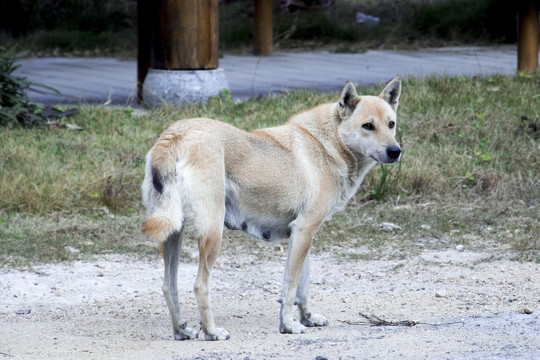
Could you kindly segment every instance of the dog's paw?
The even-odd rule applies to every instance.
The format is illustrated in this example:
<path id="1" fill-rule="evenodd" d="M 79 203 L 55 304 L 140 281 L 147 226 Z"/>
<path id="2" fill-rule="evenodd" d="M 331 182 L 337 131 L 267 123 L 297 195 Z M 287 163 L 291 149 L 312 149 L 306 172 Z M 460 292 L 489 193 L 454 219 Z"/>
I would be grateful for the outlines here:
<path id="1" fill-rule="evenodd" d="M 309 318 L 303 319 L 301 320 L 301 324 L 305 325 L 307 327 L 315 327 L 326 326 L 328 323 L 327 318 L 320 314 L 312 313 Z"/>
<path id="2" fill-rule="evenodd" d="M 298 334 L 305 333 L 306 329 L 306 327 L 300 323 L 296 321 L 292 321 L 286 324 L 281 323 L 280 328 L 280 332 L 284 334 Z"/>
<path id="3" fill-rule="evenodd" d="M 182 329 L 177 332 L 174 333 L 174 339 L 177 340 L 189 340 L 198 338 L 199 332 L 191 328 L 185 327 L 187 328 Z"/>
<path id="4" fill-rule="evenodd" d="M 225 329 L 221 328 L 214 328 L 216 329 L 212 332 L 205 333 L 205 340 L 210 341 L 222 340 L 226 340 L 230 339 L 230 335 Z"/>

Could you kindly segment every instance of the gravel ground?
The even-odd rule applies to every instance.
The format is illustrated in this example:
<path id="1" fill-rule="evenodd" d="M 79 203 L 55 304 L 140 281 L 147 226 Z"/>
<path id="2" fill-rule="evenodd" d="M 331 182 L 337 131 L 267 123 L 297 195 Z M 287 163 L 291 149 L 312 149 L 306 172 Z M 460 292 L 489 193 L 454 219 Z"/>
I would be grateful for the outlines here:
<path id="1" fill-rule="evenodd" d="M 540 359 L 540 264 L 494 259 L 493 254 L 451 250 L 426 251 L 419 256 L 403 260 L 368 260 L 346 261 L 327 254 L 312 255 L 311 291 L 314 310 L 325 315 L 331 323 L 323 328 L 311 328 L 303 335 L 283 335 L 279 334 L 278 305 L 285 254 L 262 258 L 253 253 L 240 251 L 221 255 L 212 274 L 212 294 L 216 324 L 231 332 L 231 339 L 223 342 L 204 342 L 201 337 L 192 341 L 174 341 L 167 307 L 161 292 L 162 262 L 157 256 L 144 260 L 118 255 L 101 256 L 92 261 L 78 261 L 72 264 L 36 266 L 30 271 L 0 269 L 0 359 L 318 359 Z M 198 327 L 198 314 L 192 287 L 196 272 L 196 262 L 189 262 L 180 266 L 181 303 L 189 326 Z M 359 313 L 374 314 L 389 321 L 412 320 L 421 322 L 414 327 L 394 326 L 371 326 L 364 324 Z"/>

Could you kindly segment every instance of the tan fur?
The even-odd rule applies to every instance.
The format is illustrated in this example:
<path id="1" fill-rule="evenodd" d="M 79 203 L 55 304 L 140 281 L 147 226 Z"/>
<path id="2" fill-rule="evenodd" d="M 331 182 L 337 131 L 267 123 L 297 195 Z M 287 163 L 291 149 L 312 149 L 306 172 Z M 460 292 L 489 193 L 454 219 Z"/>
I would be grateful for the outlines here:
<path id="1" fill-rule="evenodd" d="M 344 207 L 357 190 L 365 175 L 376 162 L 391 163 L 400 160 L 401 150 L 395 139 L 395 125 L 401 82 L 397 78 L 389 82 L 379 96 L 359 96 L 351 82 L 346 83 L 337 103 L 323 104 L 294 116 L 286 123 L 280 126 L 247 132 L 215 120 L 203 118 L 182 120 L 171 125 L 161 136 L 147 156 L 146 174 L 143 186 L 143 198 L 149 216 L 143 226 L 143 232 L 157 238 L 165 265 L 165 277 L 163 289 L 171 314 L 175 339 L 190 339 L 197 336 L 197 331 L 187 327 L 181 314 L 176 285 L 178 257 L 184 223 L 192 224 L 199 243 L 200 260 L 198 273 L 194 288 L 198 303 L 203 331 L 207 340 L 221 340 L 229 338 L 228 332 L 215 326 L 210 305 L 209 276 L 220 250 L 224 224 L 231 229 L 241 230 L 267 241 L 289 238 L 288 256 L 281 298 L 280 331 L 284 333 L 302 333 L 306 326 L 323 326 L 328 323 L 322 315 L 312 313 L 309 304 L 309 250 L 313 237 L 322 223 Z M 296 303 L 300 314 L 300 323 L 292 318 Z"/>
<path id="2" fill-rule="evenodd" d="M 167 236 L 169 234 L 162 232 L 168 227 L 164 223 L 165 220 L 161 218 L 155 217 L 150 217 L 144 222 L 142 230 L 144 234 L 153 236 L 157 238 L 163 238 Z"/>
<path id="3" fill-rule="evenodd" d="M 164 132 L 158 141 L 155 145 L 152 152 L 154 161 L 153 164 L 163 171 L 173 171 L 177 156 L 178 147 L 180 143 L 182 136 L 178 133 L 174 126 L 172 126 L 165 132 Z"/>

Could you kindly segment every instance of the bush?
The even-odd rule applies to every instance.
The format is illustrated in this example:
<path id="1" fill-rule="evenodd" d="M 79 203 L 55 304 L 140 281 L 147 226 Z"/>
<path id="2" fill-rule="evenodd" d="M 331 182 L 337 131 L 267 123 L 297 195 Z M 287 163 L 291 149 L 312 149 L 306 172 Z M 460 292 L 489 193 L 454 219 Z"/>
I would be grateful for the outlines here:
<path id="1" fill-rule="evenodd" d="M 30 126 L 46 122 L 50 118 L 61 118 L 74 112 L 75 110 L 64 111 L 62 109 L 51 107 L 47 107 L 31 102 L 27 95 L 27 91 L 32 89 L 32 87 L 40 87 L 58 93 L 58 91 L 50 87 L 40 84 L 33 83 L 25 78 L 16 76 L 12 73 L 21 65 L 16 65 L 16 61 L 26 56 L 27 52 L 16 52 L 16 47 L 8 49 L 0 46 L 0 125 L 4 126 L 17 124 L 20 125 Z"/>

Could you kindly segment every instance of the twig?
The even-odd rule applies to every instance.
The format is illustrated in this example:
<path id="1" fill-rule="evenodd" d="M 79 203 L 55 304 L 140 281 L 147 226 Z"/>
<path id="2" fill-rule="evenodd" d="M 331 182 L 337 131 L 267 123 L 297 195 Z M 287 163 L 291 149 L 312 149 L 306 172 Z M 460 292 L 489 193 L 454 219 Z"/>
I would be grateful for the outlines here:
<path id="1" fill-rule="evenodd" d="M 374 315 L 369 316 L 362 313 L 359 313 L 359 315 L 366 319 L 369 324 L 373 326 L 406 326 L 410 327 L 414 326 L 418 324 L 418 322 L 410 320 L 406 320 L 394 322 L 392 321 L 387 321 L 378 317 Z"/>
<path id="2" fill-rule="evenodd" d="M 472 221 L 483 222 L 488 223 L 500 216 L 507 212 L 510 208 L 511 207 L 506 207 L 506 208 L 495 215 L 491 217 L 487 217 L 482 219 L 472 218 L 471 219 Z"/>
<path id="3" fill-rule="evenodd" d="M 420 324 L 422 325 L 435 326 L 457 324 L 462 322 L 456 322 L 437 324 L 426 323 L 418 321 L 407 320 L 397 321 L 398 322 L 384 320 L 374 315 L 369 316 L 362 313 L 358 314 L 366 320 L 362 321 L 354 322 L 356 321 L 338 320 L 345 323 L 352 325 L 360 325 L 383 326 L 401 326 L 412 327 Z"/>
<path id="4" fill-rule="evenodd" d="M 11 358 L 15 356 L 7 353 L 1 352 L 0 351 L 0 355 L 3 355 L 5 357 L 9 357 Z"/>

